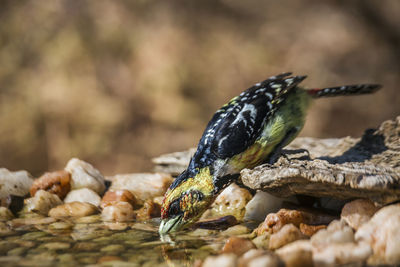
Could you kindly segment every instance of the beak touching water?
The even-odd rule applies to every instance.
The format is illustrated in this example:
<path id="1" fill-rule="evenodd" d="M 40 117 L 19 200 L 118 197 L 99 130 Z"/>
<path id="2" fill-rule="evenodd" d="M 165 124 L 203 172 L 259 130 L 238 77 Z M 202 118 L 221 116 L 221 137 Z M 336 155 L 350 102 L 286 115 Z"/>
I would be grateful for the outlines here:
<path id="1" fill-rule="evenodd" d="M 170 219 L 163 219 L 159 227 L 159 234 L 162 235 L 177 231 L 181 229 L 183 225 L 183 223 L 182 219 L 183 215 L 180 215 Z"/>

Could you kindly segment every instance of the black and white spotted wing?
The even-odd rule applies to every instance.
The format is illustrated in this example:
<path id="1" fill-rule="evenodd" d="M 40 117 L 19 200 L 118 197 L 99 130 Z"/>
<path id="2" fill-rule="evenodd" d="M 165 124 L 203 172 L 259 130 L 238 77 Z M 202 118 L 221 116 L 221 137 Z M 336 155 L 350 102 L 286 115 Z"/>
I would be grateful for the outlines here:
<path id="1" fill-rule="evenodd" d="M 270 78 L 261 83 L 259 83 L 248 89 L 239 96 L 233 99 L 223 113 L 219 114 L 218 118 L 213 125 L 209 125 L 208 134 L 206 129 L 204 139 L 205 143 L 210 145 L 210 150 L 218 158 L 226 159 L 244 151 L 253 144 L 260 134 L 266 122 L 273 114 L 281 102 L 285 99 L 288 92 L 303 80 L 306 76 L 285 77 L 289 74 L 284 74 Z"/>

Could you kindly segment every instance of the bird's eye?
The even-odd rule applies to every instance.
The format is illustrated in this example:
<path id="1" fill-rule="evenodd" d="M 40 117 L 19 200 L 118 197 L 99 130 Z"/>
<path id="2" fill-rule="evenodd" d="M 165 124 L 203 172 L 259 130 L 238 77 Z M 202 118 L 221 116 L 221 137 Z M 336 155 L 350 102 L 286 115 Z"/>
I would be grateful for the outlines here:
<path id="1" fill-rule="evenodd" d="M 179 214 L 180 212 L 180 204 L 179 199 L 177 199 L 173 201 L 170 205 L 168 214 L 170 215 L 168 216 L 175 216 Z"/>

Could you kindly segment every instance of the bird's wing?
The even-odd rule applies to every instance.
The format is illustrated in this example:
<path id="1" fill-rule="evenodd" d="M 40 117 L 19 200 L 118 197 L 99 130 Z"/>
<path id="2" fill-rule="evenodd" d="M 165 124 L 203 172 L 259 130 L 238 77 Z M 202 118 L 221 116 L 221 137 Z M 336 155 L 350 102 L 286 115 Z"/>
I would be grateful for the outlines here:
<path id="1" fill-rule="evenodd" d="M 211 142 L 210 146 L 211 152 L 219 158 L 225 159 L 231 157 L 244 151 L 255 142 L 263 128 L 265 123 L 274 113 L 279 104 L 286 99 L 287 93 L 307 77 L 301 76 L 287 77 L 285 74 L 281 76 L 275 76 L 255 85 L 247 90 L 237 97 L 231 100 L 230 102 L 214 115 L 213 119 L 209 124 L 204 134 L 205 142 Z"/>

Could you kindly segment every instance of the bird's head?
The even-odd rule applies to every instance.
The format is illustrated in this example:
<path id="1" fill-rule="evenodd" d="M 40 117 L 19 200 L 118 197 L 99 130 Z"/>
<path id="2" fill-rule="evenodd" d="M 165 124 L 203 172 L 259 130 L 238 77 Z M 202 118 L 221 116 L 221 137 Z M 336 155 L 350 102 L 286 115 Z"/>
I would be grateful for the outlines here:
<path id="1" fill-rule="evenodd" d="M 185 171 L 177 178 L 165 194 L 162 206 L 161 215 L 162 220 L 159 229 L 159 234 L 165 234 L 181 230 L 193 224 L 213 202 L 215 198 L 213 179 L 210 169 L 206 167 L 193 172 Z"/>

